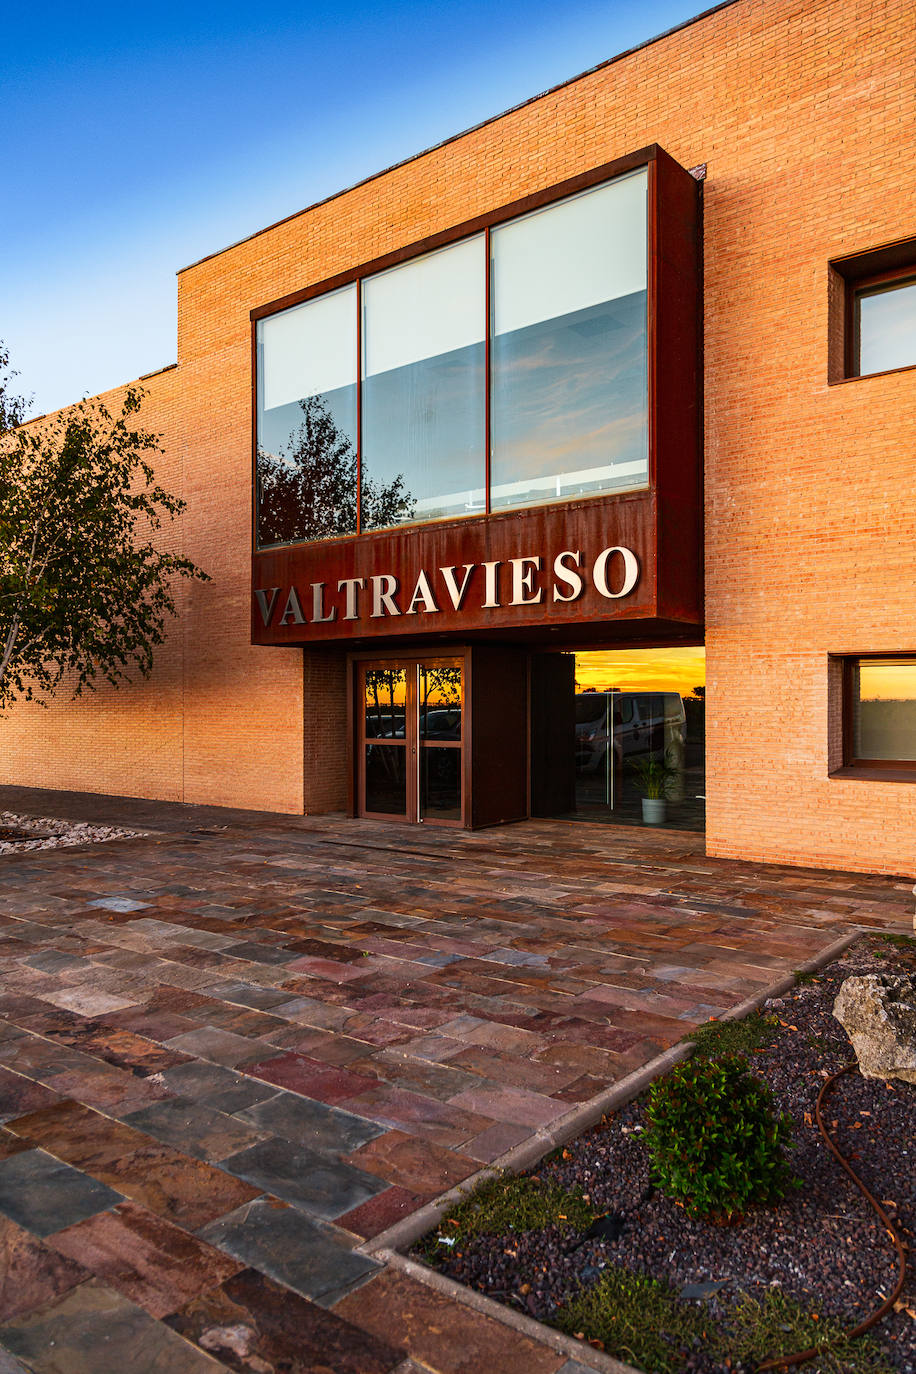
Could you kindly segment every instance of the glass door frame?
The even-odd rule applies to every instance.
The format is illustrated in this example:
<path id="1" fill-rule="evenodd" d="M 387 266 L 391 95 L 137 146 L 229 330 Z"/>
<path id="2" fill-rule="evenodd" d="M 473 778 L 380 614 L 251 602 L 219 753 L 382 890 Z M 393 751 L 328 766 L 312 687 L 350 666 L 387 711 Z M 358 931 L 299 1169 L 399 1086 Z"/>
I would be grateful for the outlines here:
<path id="1" fill-rule="evenodd" d="M 350 816 L 405 823 L 465 827 L 470 813 L 470 712 L 468 708 L 470 657 L 465 649 L 444 646 L 435 650 L 393 650 L 390 654 L 368 651 L 348 656 L 350 719 L 348 734 L 349 748 Z M 366 805 L 366 751 L 373 738 L 366 733 L 365 690 L 366 673 L 373 670 L 406 671 L 404 743 L 394 745 L 405 750 L 406 776 L 406 812 L 390 813 L 369 810 Z M 450 666 L 459 666 L 461 673 L 461 738 L 456 741 L 424 742 L 420 726 L 419 686 L 421 669 L 445 662 Z M 425 750 L 443 748 L 459 752 L 460 817 L 421 816 L 421 769 Z"/>

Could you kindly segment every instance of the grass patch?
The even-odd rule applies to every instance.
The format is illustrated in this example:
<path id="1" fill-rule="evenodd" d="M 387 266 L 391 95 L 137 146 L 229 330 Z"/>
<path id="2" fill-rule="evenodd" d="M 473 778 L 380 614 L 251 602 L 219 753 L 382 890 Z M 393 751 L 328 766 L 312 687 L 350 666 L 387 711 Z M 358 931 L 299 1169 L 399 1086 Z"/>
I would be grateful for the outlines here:
<path id="1" fill-rule="evenodd" d="M 717 1349 L 720 1343 L 719 1332 L 706 1311 L 678 1299 L 673 1289 L 662 1282 L 609 1266 L 596 1283 L 582 1290 L 556 1315 L 555 1324 L 569 1334 L 599 1341 L 608 1354 L 659 1374 L 681 1374 L 686 1355 L 711 1345 Z"/>
<path id="2" fill-rule="evenodd" d="M 894 933 L 886 932 L 880 934 L 878 937 L 882 942 L 910 951 L 916 952 L 916 936 L 912 936 L 900 933 Z"/>
<path id="3" fill-rule="evenodd" d="M 717 1059 L 725 1055 L 747 1055 L 759 1050 L 768 1049 L 775 1043 L 778 1029 L 778 1018 L 773 1015 L 762 1015 L 759 1011 L 741 1020 L 710 1021 L 689 1032 L 685 1038 L 693 1042 L 695 1046 L 694 1058 Z"/>
<path id="4" fill-rule="evenodd" d="M 805 986 L 814 984 L 819 981 L 819 975 L 812 972 L 797 969 L 792 971 L 797 986 Z"/>
<path id="5" fill-rule="evenodd" d="M 766 1359 L 790 1355 L 833 1341 L 839 1341 L 835 1348 L 817 1357 L 817 1369 L 823 1374 L 894 1374 L 893 1368 L 886 1360 L 877 1343 L 869 1335 L 852 1341 L 842 1341 L 843 1328 L 834 1321 L 807 1313 L 795 1300 L 776 1290 L 769 1290 L 760 1302 L 746 1295 L 736 1307 L 729 1324 L 728 1352 L 732 1357 L 755 1364 Z"/>
<path id="6" fill-rule="evenodd" d="M 465 1241 L 479 1235 L 500 1234 L 507 1232 L 538 1231 L 557 1224 L 576 1230 L 587 1229 L 598 1214 L 584 1199 L 580 1189 L 567 1190 L 557 1185 L 523 1177 L 499 1177 L 486 1181 L 476 1192 L 443 1215 L 437 1234 Z M 433 1250 L 437 1242 L 433 1237 Z"/>

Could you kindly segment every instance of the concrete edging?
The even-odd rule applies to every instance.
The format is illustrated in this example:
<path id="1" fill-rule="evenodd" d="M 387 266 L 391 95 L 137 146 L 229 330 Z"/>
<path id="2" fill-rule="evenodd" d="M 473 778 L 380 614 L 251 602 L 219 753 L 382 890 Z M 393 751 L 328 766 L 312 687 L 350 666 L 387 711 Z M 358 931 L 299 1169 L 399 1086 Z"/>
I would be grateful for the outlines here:
<path id="1" fill-rule="evenodd" d="M 478 1313 L 496 1320 L 503 1325 L 543 1346 L 548 1346 L 568 1360 L 574 1360 L 599 1374 L 643 1374 L 643 1372 L 621 1362 L 583 1341 L 579 1341 L 499 1303 L 395 1251 L 382 1249 L 374 1256 L 388 1267 L 397 1269 L 413 1279 Z"/>

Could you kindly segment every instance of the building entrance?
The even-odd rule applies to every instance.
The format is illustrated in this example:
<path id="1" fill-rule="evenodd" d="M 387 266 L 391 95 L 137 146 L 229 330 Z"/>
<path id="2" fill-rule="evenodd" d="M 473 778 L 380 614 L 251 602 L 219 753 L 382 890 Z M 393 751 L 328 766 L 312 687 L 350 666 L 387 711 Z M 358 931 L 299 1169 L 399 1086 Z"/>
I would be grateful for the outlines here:
<path id="1" fill-rule="evenodd" d="M 701 832 L 705 825 L 705 654 L 703 648 L 672 648 L 668 649 L 581 653 L 576 656 L 575 740 L 576 814 L 582 818 L 634 824 L 645 824 L 647 814 L 656 818 L 648 822 Z M 643 801 L 658 803 L 645 809 Z"/>
<path id="2" fill-rule="evenodd" d="M 360 704 L 358 739 L 359 762 L 357 811 L 362 816 L 418 822 L 431 821 L 462 826 L 465 819 L 465 788 L 463 784 L 463 731 L 464 663 L 460 657 L 368 661 L 359 665 L 357 700 Z"/>

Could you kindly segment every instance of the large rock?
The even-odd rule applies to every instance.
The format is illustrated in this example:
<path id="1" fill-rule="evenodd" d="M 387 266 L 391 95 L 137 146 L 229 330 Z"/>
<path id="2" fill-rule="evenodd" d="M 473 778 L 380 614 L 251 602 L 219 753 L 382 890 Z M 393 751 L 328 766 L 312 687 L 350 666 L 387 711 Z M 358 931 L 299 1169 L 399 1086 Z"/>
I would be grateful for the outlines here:
<path id="1" fill-rule="evenodd" d="M 845 1028 L 852 1042 L 862 1075 L 884 1079 L 895 1078 L 916 1084 L 916 975 L 873 974 L 845 979 L 834 1004 L 833 1014 Z"/>

